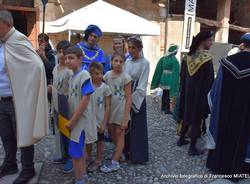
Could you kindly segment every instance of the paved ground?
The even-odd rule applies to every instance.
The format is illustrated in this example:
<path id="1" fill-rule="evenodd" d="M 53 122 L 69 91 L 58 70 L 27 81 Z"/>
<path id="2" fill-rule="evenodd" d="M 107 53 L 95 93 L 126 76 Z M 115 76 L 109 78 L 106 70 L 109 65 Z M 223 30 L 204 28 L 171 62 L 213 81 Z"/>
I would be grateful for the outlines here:
<path id="1" fill-rule="evenodd" d="M 121 166 L 122 168 L 117 172 L 109 174 L 105 174 L 98 172 L 90 175 L 89 184 L 123 184 L 127 183 L 136 184 L 208 184 L 215 181 L 215 179 L 210 177 L 209 173 L 205 167 L 206 155 L 195 157 L 189 157 L 187 154 L 188 145 L 181 148 L 176 146 L 177 137 L 175 131 L 175 123 L 171 118 L 171 116 L 163 114 L 159 110 L 159 104 L 154 101 L 151 97 L 148 97 L 148 122 L 149 138 L 150 160 L 148 164 L 144 165 L 130 165 L 124 162 Z M 61 170 L 63 166 L 51 164 L 51 160 L 54 156 L 55 145 L 53 136 L 52 135 L 42 140 L 39 144 L 36 145 L 36 156 L 35 160 L 38 162 L 43 162 L 43 168 L 40 177 L 39 184 L 71 184 L 73 179 L 73 174 L 62 174 Z M 111 144 L 107 144 L 105 154 L 106 159 L 111 152 L 112 146 Z M 0 159 L 1 161 L 4 155 L 2 146 L 0 143 Z M 205 141 L 201 140 L 199 145 L 202 145 Z M 217 184 L 222 183 L 220 180 Z M 249 183 L 249 181 L 245 183 Z"/>

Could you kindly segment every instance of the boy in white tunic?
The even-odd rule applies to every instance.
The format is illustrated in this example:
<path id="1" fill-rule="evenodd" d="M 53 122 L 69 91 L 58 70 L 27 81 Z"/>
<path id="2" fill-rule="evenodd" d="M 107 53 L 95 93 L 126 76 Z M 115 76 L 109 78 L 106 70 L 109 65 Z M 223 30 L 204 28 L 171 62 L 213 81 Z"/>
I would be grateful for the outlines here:
<path id="1" fill-rule="evenodd" d="M 68 69 L 65 63 L 64 55 L 63 53 L 66 49 L 70 47 L 70 42 L 63 40 L 58 43 L 56 49 L 57 49 L 58 63 L 53 70 L 53 85 L 48 85 L 48 92 L 53 94 L 52 95 L 52 110 L 53 118 L 56 126 L 58 123 L 58 114 L 59 110 L 58 105 L 58 94 L 68 95 L 68 84 L 69 80 L 73 73 L 72 70 Z M 55 163 L 66 163 L 64 167 L 63 172 L 67 172 L 72 171 L 73 168 L 71 160 L 69 159 L 68 150 L 68 138 L 61 133 L 57 129 L 56 132 L 56 142 L 57 158 L 52 161 Z"/>
<path id="2" fill-rule="evenodd" d="M 112 62 L 113 70 L 106 73 L 104 77 L 104 81 L 110 86 L 112 92 L 110 118 L 109 122 L 111 123 L 111 137 L 115 145 L 115 150 L 110 164 L 105 165 L 101 167 L 101 171 L 106 173 L 118 170 L 120 168 L 119 161 L 121 155 L 124 147 L 124 143 L 125 131 L 128 126 L 128 122 L 130 118 L 131 100 L 131 79 L 129 75 L 123 71 L 123 67 L 125 60 L 125 56 L 116 52 L 112 57 Z"/>
<path id="3" fill-rule="evenodd" d="M 69 154 L 72 158 L 73 165 L 76 179 L 74 184 L 85 184 L 87 176 L 86 172 L 84 152 L 84 146 L 86 142 L 86 144 L 95 142 L 97 140 L 95 120 L 92 118 L 93 110 L 90 104 L 89 106 L 90 96 L 94 91 L 90 81 L 90 76 L 88 72 L 82 69 L 82 52 L 80 48 L 74 47 L 70 47 L 64 52 L 65 56 L 65 60 L 68 67 L 70 69 L 73 71 L 73 75 L 69 81 L 69 98 L 68 98 L 70 114 L 70 118 L 69 123 L 67 127 L 70 131 Z"/>
<path id="4" fill-rule="evenodd" d="M 92 104 L 95 110 L 95 116 L 96 116 L 98 132 L 97 133 L 98 137 L 97 144 L 97 153 L 95 161 L 88 168 L 89 171 L 94 171 L 98 169 L 101 166 L 104 153 L 104 133 L 106 126 L 107 123 L 109 119 L 111 96 L 112 93 L 110 87 L 102 81 L 103 79 L 103 65 L 97 62 L 92 62 L 89 66 L 89 71 L 91 76 L 92 82 L 92 86 L 94 87 L 95 91 L 91 97 L 91 106 Z M 89 150 L 88 155 L 90 158 L 92 147 L 91 143 L 86 147 L 89 148 L 87 151 Z"/>

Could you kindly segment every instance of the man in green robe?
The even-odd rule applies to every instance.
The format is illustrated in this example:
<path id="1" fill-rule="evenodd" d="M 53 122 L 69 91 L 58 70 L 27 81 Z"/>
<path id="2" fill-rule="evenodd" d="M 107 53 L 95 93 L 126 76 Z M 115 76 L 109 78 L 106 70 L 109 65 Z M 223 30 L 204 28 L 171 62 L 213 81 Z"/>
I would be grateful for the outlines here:
<path id="1" fill-rule="evenodd" d="M 167 54 L 164 56 L 158 61 L 151 84 L 151 89 L 155 89 L 155 88 L 159 87 L 163 89 L 162 100 L 161 110 L 165 112 L 167 114 L 171 113 L 170 108 L 170 99 L 175 99 L 177 95 L 179 88 L 179 72 L 180 68 L 178 58 L 177 60 L 176 55 L 178 51 L 178 46 L 173 44 L 169 47 Z"/>

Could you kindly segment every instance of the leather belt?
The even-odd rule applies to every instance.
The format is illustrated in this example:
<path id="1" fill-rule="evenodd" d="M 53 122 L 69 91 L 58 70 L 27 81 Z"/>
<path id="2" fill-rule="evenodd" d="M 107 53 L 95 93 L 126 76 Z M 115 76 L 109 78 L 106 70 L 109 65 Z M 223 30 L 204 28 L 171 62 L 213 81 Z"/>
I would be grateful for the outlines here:
<path id="1" fill-rule="evenodd" d="M 11 96 L 5 97 L 1 97 L 0 95 L 0 101 L 4 101 L 11 100 L 14 98 Z"/>

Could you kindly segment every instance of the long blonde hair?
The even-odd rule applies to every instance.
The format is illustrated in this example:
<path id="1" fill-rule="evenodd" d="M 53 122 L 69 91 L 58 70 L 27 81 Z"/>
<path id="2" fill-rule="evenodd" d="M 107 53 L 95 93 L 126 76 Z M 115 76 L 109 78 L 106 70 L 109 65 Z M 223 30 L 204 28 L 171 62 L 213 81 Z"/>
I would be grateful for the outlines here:
<path id="1" fill-rule="evenodd" d="M 123 50 L 124 54 L 127 53 L 127 46 L 125 38 L 121 35 L 116 35 L 113 39 L 113 43 L 115 39 L 119 39 L 122 40 L 123 46 Z M 116 52 L 114 47 L 114 43 L 113 46 L 113 52 Z"/>

